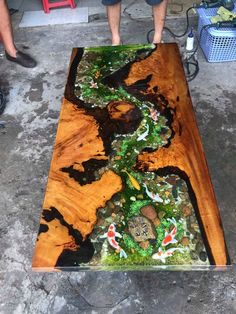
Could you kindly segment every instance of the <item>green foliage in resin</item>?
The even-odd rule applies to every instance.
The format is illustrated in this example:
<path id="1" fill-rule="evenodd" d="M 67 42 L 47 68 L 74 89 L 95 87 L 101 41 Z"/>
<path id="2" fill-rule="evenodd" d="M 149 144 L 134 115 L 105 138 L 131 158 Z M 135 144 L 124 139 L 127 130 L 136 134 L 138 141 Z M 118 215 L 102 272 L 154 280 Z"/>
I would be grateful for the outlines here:
<path id="1" fill-rule="evenodd" d="M 85 101 L 86 103 L 103 105 L 112 100 L 131 100 L 136 103 L 135 97 L 131 97 L 122 87 L 115 90 L 106 86 L 102 82 L 103 78 L 113 73 L 128 63 L 133 61 L 139 57 L 144 57 L 150 53 L 153 48 L 156 48 L 151 43 L 146 45 L 119 46 L 113 47 L 109 46 L 85 48 L 83 58 L 83 62 L 79 64 L 75 87 L 75 93 L 80 99 Z"/>
<path id="2" fill-rule="evenodd" d="M 120 266 L 131 266 L 135 265 L 140 266 L 144 265 L 145 266 L 152 266 L 157 265 L 164 266 L 165 264 L 158 260 L 155 260 L 150 257 L 152 256 L 141 256 L 138 251 L 134 253 L 131 254 L 133 255 L 128 255 L 127 259 L 120 259 L 118 254 L 114 253 L 104 258 L 103 258 L 102 262 L 104 265 L 111 266 L 115 266 L 113 265 Z M 168 265 L 191 265 L 191 258 L 190 253 L 187 251 L 183 253 L 176 252 L 170 257 L 168 259 L 166 263 Z"/>
<path id="3" fill-rule="evenodd" d="M 132 237 L 127 234 L 124 234 L 123 239 L 125 246 L 128 250 L 128 254 L 130 252 L 131 254 L 131 249 L 132 249 L 136 252 L 138 252 L 140 256 L 146 257 L 147 256 L 151 256 L 153 252 L 153 247 L 151 245 L 145 250 L 140 247 L 133 239 Z"/>
<path id="4" fill-rule="evenodd" d="M 180 209 L 178 206 L 179 205 L 165 204 L 166 205 L 162 204 L 158 204 L 158 211 L 161 212 L 165 213 L 165 218 L 169 218 L 176 217 L 174 218 L 179 219 L 180 217 L 181 210 Z"/>
<path id="5" fill-rule="evenodd" d="M 132 202 L 130 205 L 129 210 L 127 214 L 127 218 L 129 218 L 133 216 L 139 215 L 140 214 L 140 210 L 143 206 L 148 205 L 151 203 L 150 200 L 137 200 L 139 201 Z"/>
<path id="6" fill-rule="evenodd" d="M 153 45 L 128 45 L 126 46 L 85 48 L 83 58 L 78 67 L 78 70 L 75 87 L 75 93 L 77 97 L 85 102 L 87 106 L 105 108 L 110 101 L 127 101 L 131 102 L 141 110 L 143 119 L 137 129 L 131 134 L 122 135 L 116 134 L 111 143 L 111 151 L 109 163 L 105 170 L 111 169 L 121 177 L 124 186 L 123 190 L 115 195 L 114 200 L 114 207 L 109 209 L 109 216 L 105 217 L 105 214 L 108 209 L 104 207 L 104 216 L 102 216 L 106 227 L 100 225 L 98 229 L 102 229 L 106 233 L 109 224 L 115 223 L 118 232 L 122 235 L 122 239 L 116 239 L 120 246 L 127 254 L 128 258 L 121 258 L 114 249 L 108 246 L 106 254 L 102 255 L 102 264 L 110 266 L 137 265 L 165 265 L 161 260 L 153 260 L 152 255 L 157 252 L 160 247 L 165 251 L 172 247 L 184 248 L 180 241 L 187 233 L 186 226 L 183 222 L 182 218 L 181 203 L 181 194 L 176 186 L 172 187 L 168 182 L 160 182 L 157 175 L 152 172 L 136 172 L 134 167 L 138 155 L 146 148 L 151 148 L 155 150 L 166 144 L 171 134 L 170 128 L 168 127 L 167 118 L 157 114 L 155 121 L 151 115 L 151 111 L 155 110 L 154 104 L 148 102 L 141 102 L 137 98 L 130 94 L 121 86 L 115 89 L 103 84 L 104 78 L 117 71 L 130 62 L 145 57 L 151 52 L 154 47 Z M 151 205 L 155 209 L 161 223 L 155 228 L 156 234 L 156 240 L 150 241 L 147 249 L 142 249 L 129 233 L 128 226 L 129 219 L 135 216 L 141 215 L 141 208 L 147 205 Z M 176 265 L 191 264 L 192 261 L 189 247 L 185 249 L 184 253 L 176 251 L 166 261 L 167 265 Z M 165 232 L 170 233 L 172 229 L 173 223 L 168 220 L 168 218 L 176 218 L 177 232 L 175 238 L 178 242 L 174 244 L 170 244 L 163 248 L 161 243 L 165 237 Z M 163 202 L 161 203 L 154 202 L 148 195 L 144 185 L 145 183 L 149 192 L 159 195 Z M 140 184 L 140 189 L 137 189 L 131 181 L 129 175 L 131 175 Z M 116 210 L 115 214 L 111 215 L 111 210 Z"/>

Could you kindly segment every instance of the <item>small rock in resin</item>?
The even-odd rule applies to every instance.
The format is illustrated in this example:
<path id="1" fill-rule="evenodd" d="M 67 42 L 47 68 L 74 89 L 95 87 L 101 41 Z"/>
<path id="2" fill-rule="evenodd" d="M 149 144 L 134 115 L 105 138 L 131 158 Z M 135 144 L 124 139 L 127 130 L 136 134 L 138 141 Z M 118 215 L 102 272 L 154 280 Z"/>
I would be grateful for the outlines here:
<path id="1" fill-rule="evenodd" d="M 157 218 L 157 213 L 155 209 L 152 205 L 147 205 L 141 208 L 141 213 L 147 218 L 151 220 L 155 220 L 153 219 Z"/>
<path id="2" fill-rule="evenodd" d="M 147 218 L 141 216 L 137 216 L 132 218 L 128 221 L 128 229 L 130 233 L 136 242 L 141 242 L 145 241 L 149 239 L 156 239 L 152 224 Z"/>

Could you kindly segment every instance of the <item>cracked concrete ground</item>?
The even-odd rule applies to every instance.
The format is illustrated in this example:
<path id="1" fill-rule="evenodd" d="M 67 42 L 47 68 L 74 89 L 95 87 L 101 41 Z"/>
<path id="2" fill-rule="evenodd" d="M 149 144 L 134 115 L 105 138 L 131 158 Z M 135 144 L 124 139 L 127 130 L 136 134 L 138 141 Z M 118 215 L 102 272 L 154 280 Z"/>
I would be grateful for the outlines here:
<path id="1" fill-rule="evenodd" d="M 100 20 L 84 25 L 70 25 L 25 29 L 18 29 L 19 15 L 15 15 L 14 19 L 16 43 L 19 47 L 28 46 L 28 51 L 37 58 L 39 63 L 37 68 L 30 70 L 22 68 L 3 59 L 0 60 L 0 86 L 7 95 L 7 107 L 0 119 L 0 252 L 0 314 L 23 313 L 89 313 L 132 313 L 182 313 L 201 314 L 236 313 L 236 275 L 234 266 L 227 271 L 183 272 L 116 272 L 32 273 L 31 268 L 31 260 L 39 225 L 39 221 L 52 151 L 72 46 L 92 46 L 109 44 L 109 34 L 106 20 Z M 236 62 L 215 64 L 208 64 L 199 50 L 200 72 L 195 80 L 190 83 L 190 91 L 220 210 L 229 252 L 232 262 L 236 261 L 236 216 L 235 187 L 236 170 L 235 163 L 236 87 L 235 82 Z M 146 42 L 146 32 L 153 26 L 150 18 L 136 21 L 125 18 L 121 22 L 124 43 Z M 182 32 L 184 20 L 172 20 L 167 22 L 172 29 Z"/>

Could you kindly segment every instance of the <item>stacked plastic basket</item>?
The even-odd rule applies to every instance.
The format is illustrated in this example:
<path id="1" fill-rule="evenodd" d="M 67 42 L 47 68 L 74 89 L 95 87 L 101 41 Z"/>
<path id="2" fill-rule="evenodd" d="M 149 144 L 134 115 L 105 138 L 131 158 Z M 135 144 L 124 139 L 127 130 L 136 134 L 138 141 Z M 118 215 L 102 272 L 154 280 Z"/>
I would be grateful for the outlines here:
<path id="1" fill-rule="evenodd" d="M 208 61 L 209 62 L 236 61 L 236 28 L 218 28 L 213 27 L 209 28 L 204 28 L 205 24 L 206 25 L 212 24 L 211 23 L 210 17 L 217 15 L 218 8 L 213 8 L 207 9 L 200 8 L 198 11 L 199 18 L 198 25 L 198 34 L 200 42 L 200 45 Z M 236 2 L 235 4 L 235 8 L 233 12 L 236 12 Z"/>

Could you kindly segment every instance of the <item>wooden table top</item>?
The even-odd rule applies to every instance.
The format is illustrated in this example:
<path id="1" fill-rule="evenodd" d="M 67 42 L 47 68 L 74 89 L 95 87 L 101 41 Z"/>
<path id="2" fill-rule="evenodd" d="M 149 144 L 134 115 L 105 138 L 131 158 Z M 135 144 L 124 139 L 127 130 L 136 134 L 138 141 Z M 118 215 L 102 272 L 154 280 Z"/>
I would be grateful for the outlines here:
<path id="1" fill-rule="evenodd" d="M 211 265 L 225 266 L 230 264 L 225 243 L 221 220 L 200 137 L 177 44 L 161 44 L 156 46 L 152 45 L 136 45 L 107 47 L 79 48 L 73 49 L 70 69 L 61 111 L 42 212 L 39 231 L 32 263 L 33 269 L 42 271 L 92 269 L 146 269 L 166 266 L 180 269 L 200 267 L 206 268 Z"/>

